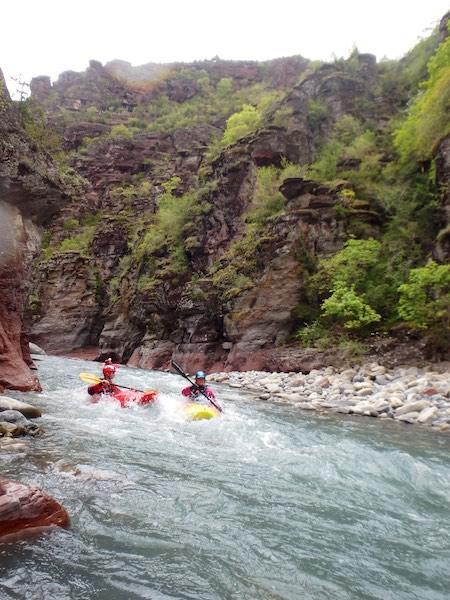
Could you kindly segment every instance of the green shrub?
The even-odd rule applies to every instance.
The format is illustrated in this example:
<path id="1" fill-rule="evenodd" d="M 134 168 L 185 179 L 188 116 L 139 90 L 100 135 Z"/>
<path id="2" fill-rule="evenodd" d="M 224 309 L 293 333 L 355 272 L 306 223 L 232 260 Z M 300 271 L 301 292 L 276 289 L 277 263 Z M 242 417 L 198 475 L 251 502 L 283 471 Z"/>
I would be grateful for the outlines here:
<path id="1" fill-rule="evenodd" d="M 322 305 L 322 315 L 342 324 L 345 329 L 360 329 L 374 322 L 380 321 L 381 317 L 371 306 L 366 303 L 363 297 L 355 292 L 354 286 L 348 287 L 342 283 L 338 283 L 330 297 L 325 300 Z"/>
<path id="2" fill-rule="evenodd" d="M 439 265 L 432 260 L 423 267 L 411 269 L 407 282 L 399 287 L 400 296 L 398 310 L 400 317 L 411 326 L 417 329 L 442 328 L 450 332 L 450 265 Z"/>
<path id="3" fill-rule="evenodd" d="M 277 127 L 287 128 L 289 124 L 290 119 L 293 113 L 292 107 L 279 107 L 274 113 L 272 119 L 272 124 Z"/>
<path id="4" fill-rule="evenodd" d="M 95 226 L 87 226 L 79 233 L 71 237 L 64 239 L 59 246 L 54 249 L 55 252 L 77 252 L 82 255 L 89 255 L 89 248 L 93 238 L 95 231 Z"/>
<path id="5" fill-rule="evenodd" d="M 257 173 L 256 187 L 253 199 L 253 208 L 249 213 L 247 217 L 247 221 L 253 223 L 261 225 L 267 221 L 267 219 L 277 214 L 281 214 L 285 206 L 286 200 L 279 190 L 281 175 L 281 171 L 273 166 L 258 168 Z"/>
<path id="6" fill-rule="evenodd" d="M 356 289 L 362 291 L 366 289 L 368 280 L 370 277 L 372 268 L 379 264 L 381 251 L 381 245 L 379 241 L 374 239 L 362 240 L 351 239 L 346 242 L 344 248 L 329 258 L 323 259 L 320 261 L 317 273 L 311 279 L 311 283 L 320 295 L 325 293 L 339 285 L 349 287 L 356 287 Z"/>
<path id="7" fill-rule="evenodd" d="M 63 223 L 63 228 L 68 231 L 75 229 L 79 226 L 79 221 L 75 218 L 67 218 Z"/>
<path id="8" fill-rule="evenodd" d="M 110 133 L 110 138 L 114 139 L 119 138 L 130 140 L 133 136 L 133 133 L 126 126 L 122 124 L 118 124 L 118 125 L 113 126 Z"/>
<path id="9" fill-rule="evenodd" d="M 216 90 L 219 96 L 220 97 L 225 98 L 227 97 L 233 92 L 234 88 L 234 82 L 232 78 L 223 78 L 218 81 L 218 82 L 216 86 Z"/>
<path id="10" fill-rule="evenodd" d="M 223 137 L 223 145 L 230 145 L 234 143 L 239 139 L 247 135 L 256 131 L 261 122 L 261 113 L 253 106 L 247 104 L 242 107 L 242 110 L 231 115 L 227 121 L 226 128 Z"/>
<path id="11" fill-rule="evenodd" d="M 440 45 L 428 64 L 428 79 L 423 83 L 422 90 L 410 108 L 406 119 L 397 130 L 395 137 L 395 143 L 403 161 L 406 165 L 409 161 L 423 161 L 431 158 L 441 140 L 445 138 L 450 132 L 450 120 L 448 114 L 450 102 L 450 35 Z"/>
<path id="12" fill-rule="evenodd" d="M 312 100 L 308 103 L 307 110 L 307 121 L 309 126 L 314 130 L 318 129 L 327 119 L 329 114 L 329 110 L 327 105 L 323 101 L 319 100 Z"/>

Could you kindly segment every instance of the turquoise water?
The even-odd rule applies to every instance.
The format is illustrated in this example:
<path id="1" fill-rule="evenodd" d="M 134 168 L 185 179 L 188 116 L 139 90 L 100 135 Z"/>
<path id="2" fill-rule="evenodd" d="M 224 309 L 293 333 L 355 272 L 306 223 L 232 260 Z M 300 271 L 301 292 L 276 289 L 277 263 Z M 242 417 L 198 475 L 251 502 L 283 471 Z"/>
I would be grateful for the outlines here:
<path id="1" fill-rule="evenodd" d="M 225 407 L 224 417 L 210 421 L 186 422 L 179 417 L 178 395 L 184 381 L 175 375 L 121 368 L 116 379 L 127 385 L 162 390 L 160 406 L 123 409 L 110 400 L 95 405 L 88 403 L 84 385 L 78 378 L 79 371 L 101 372 L 97 363 L 48 357 L 38 363 L 44 390 L 37 402 L 46 411 L 42 421 L 46 434 L 19 451 L 2 451 L 2 474 L 41 487 L 62 503 L 71 515 L 72 526 L 36 540 L 0 547 L 0 599 L 95 599 L 296 600 L 404 599 L 441 600 L 450 598 L 450 461 L 450 437 L 378 420 L 312 415 L 284 405 L 264 403 L 235 389 L 214 386 Z M 24 400 L 38 397 L 34 394 L 14 394 Z"/>

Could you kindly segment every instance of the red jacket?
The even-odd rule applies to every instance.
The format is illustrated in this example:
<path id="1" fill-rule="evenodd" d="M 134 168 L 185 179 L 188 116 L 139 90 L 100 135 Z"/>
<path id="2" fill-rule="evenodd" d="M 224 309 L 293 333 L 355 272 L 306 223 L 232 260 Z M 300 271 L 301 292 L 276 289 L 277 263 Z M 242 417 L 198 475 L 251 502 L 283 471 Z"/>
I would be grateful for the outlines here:
<path id="1" fill-rule="evenodd" d="M 182 395 L 194 401 L 200 400 L 204 397 L 199 388 L 195 386 L 188 386 L 181 391 Z M 212 399 L 212 401 L 216 399 L 215 395 L 212 389 L 207 386 L 201 391 L 208 397 Z"/>
<path id="2" fill-rule="evenodd" d="M 102 394 L 112 394 L 120 391 L 120 388 L 111 383 L 105 381 L 101 381 L 100 383 L 92 385 L 88 387 L 88 393 L 91 395 Z"/>

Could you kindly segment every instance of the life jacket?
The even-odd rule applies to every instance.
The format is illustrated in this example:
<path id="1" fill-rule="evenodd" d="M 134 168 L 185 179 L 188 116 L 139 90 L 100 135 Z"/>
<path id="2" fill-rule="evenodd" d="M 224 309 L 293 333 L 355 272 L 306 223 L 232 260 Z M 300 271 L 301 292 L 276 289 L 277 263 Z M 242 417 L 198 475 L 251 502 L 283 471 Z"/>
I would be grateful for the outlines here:
<path id="1" fill-rule="evenodd" d="M 188 397 L 189 399 L 197 401 L 198 400 L 204 399 L 204 393 L 208 398 L 215 399 L 215 395 L 212 389 L 206 386 L 201 390 L 198 386 L 192 385 L 194 386 L 189 386 L 185 388 L 181 392 L 183 396 Z"/>

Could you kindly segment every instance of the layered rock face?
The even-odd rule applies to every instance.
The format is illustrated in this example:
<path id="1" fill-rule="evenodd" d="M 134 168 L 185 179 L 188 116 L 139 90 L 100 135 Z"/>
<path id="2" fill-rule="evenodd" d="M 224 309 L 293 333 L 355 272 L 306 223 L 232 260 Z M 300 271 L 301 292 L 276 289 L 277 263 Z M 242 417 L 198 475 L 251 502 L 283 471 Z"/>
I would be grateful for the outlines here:
<path id="1" fill-rule="evenodd" d="M 351 74 L 338 66 L 325 66 L 295 85 L 267 119 L 268 126 L 221 153 L 212 164 L 205 181 L 211 189 L 204 197 L 208 214 L 195 220 L 195 245 L 186 251 L 192 273 L 160 285 L 151 295 L 138 288 L 139 273 L 131 267 L 124 278 L 123 261 L 128 255 L 129 227 L 119 223 L 120 219 L 149 219 L 157 211 L 163 183 L 174 176 L 180 177 L 179 195 L 195 186 L 208 144 L 223 132 L 224 122 L 165 133 L 138 132 L 132 139 L 104 137 L 104 124 L 78 120 L 63 129 L 64 145 L 71 151 L 79 149 L 85 136 L 98 140 L 73 158 L 73 168 L 91 183 L 90 201 L 68 207 L 50 226 L 54 236 L 62 236 L 64 218 L 75 217 L 80 221 L 85 213 L 97 210 L 103 215 L 90 248 L 90 259 L 66 252 L 43 263 L 36 282 L 39 301 L 33 316 L 32 339 L 50 352 L 65 353 L 98 343 L 99 354 L 146 367 L 167 367 L 173 353 L 187 364 L 215 368 L 265 368 L 269 349 L 286 342 L 296 325 L 295 309 L 301 296 L 302 251 L 316 258 L 340 249 L 346 237 L 344 223 L 333 207 L 339 201 L 335 192 L 298 182 L 284 188 L 288 202 L 285 213 L 268 227 L 256 257 L 258 265 L 255 284 L 234 299 L 223 301 L 220 291 L 213 286 L 210 271 L 236 240 L 245 235 L 247 211 L 251 208 L 256 184 L 256 170 L 259 166 L 278 165 L 284 160 L 308 165 L 337 120 L 347 113 L 365 119 L 372 116 L 359 109 L 355 98 L 370 99 L 376 74 L 375 59 L 369 55 L 360 55 Z M 97 106 L 124 98 L 126 81 L 132 79 L 132 69 L 124 63 L 102 66 L 92 62 L 85 74 L 64 73 L 49 91 L 46 81 L 34 81 L 37 99 L 48 93 L 47 108 L 51 120 L 56 102 L 66 106 L 73 96 Z M 269 62 L 263 69 L 256 63 L 200 63 L 211 78 L 231 77 L 237 86 L 258 82 L 264 76 L 279 86 L 292 86 L 305 70 L 308 61 L 296 58 Z M 194 81 L 184 76 L 158 81 L 158 93 L 165 92 L 171 101 L 184 102 L 197 93 Z M 152 182 L 152 189 L 124 198 L 110 192 L 115 186 L 123 185 L 142 174 Z M 310 104 L 319 101 L 326 107 L 326 117 L 318 122 L 311 119 Z M 155 89 L 132 89 L 134 106 L 148 99 Z M 110 281 L 119 275 L 118 296 L 112 303 L 106 292 Z M 280 109 L 289 116 L 282 126 L 276 124 Z M 114 122 L 123 122 L 119 113 Z M 104 96 L 98 95 L 104 85 Z"/>
<path id="2" fill-rule="evenodd" d="M 31 360 L 28 348 L 28 342 L 22 321 L 25 301 L 28 291 L 29 272 L 32 255 L 37 253 L 40 237 L 38 226 L 48 222 L 60 207 L 64 198 L 61 181 L 49 158 L 39 153 L 36 147 L 29 141 L 18 123 L 17 116 L 9 98 L 1 71 L 0 74 L 0 290 L 0 384 L 6 387 L 23 391 L 40 389 L 39 383 L 29 370 Z"/>
<path id="3" fill-rule="evenodd" d="M 222 302 L 210 279 L 205 278 L 187 286 L 180 295 L 178 303 L 172 307 L 173 318 L 156 329 L 161 337 L 149 336 L 134 352 L 128 364 L 149 368 L 167 368 L 172 354 L 188 368 L 204 368 L 210 370 L 230 370 L 269 369 L 276 363 L 278 370 L 292 370 L 292 357 L 274 356 L 273 349 L 287 343 L 298 321 L 295 311 L 301 299 L 303 282 L 306 274 L 304 263 L 308 258 L 331 254 L 341 248 L 347 236 L 345 220 L 339 214 L 340 199 L 337 192 L 315 182 L 299 179 L 285 180 L 282 190 L 287 199 L 287 206 L 284 214 L 272 220 L 264 232 L 262 241 L 256 253 L 258 273 L 255 285 L 230 302 Z M 379 225 L 379 217 L 371 211 L 359 209 L 355 211 L 351 218 L 365 224 L 376 235 Z M 301 361 L 297 360 L 296 369 L 302 369 Z M 222 212 L 222 229 L 226 222 Z M 197 294 L 191 293 L 194 286 Z"/>
<path id="4" fill-rule="evenodd" d="M 438 151 L 436 161 L 436 177 L 443 191 L 443 216 L 444 226 L 438 235 L 437 242 L 434 251 L 436 257 L 441 263 L 450 262 L 450 137 L 447 137 L 440 145 Z"/>
<path id="5" fill-rule="evenodd" d="M 448 135 L 442 142 L 437 150 L 436 159 L 436 178 L 441 190 L 443 190 L 443 215 L 444 227 L 438 235 L 437 242 L 434 251 L 436 257 L 441 263 L 450 262 L 450 138 Z M 439 30 L 441 42 L 449 36 L 448 25 L 450 18 L 450 10 L 441 20 Z"/>
<path id="6" fill-rule="evenodd" d="M 33 80 L 33 96 L 59 134 L 69 165 L 88 182 L 85 193 L 64 208 L 48 227 L 53 254 L 43 260 L 35 277 L 35 296 L 31 322 L 31 337 L 50 352 L 67 353 L 98 345 L 98 357 L 112 356 L 115 360 L 150 368 L 167 368 L 173 355 L 187 368 L 293 370 L 292 353 L 277 350 L 291 340 L 300 323 L 308 265 L 337 252 L 355 230 L 360 238 L 379 237 L 384 223 L 378 202 L 368 193 L 350 204 L 343 199 L 355 196 L 355 190 L 336 180 L 333 188 L 297 176 L 280 182 L 284 208 L 266 220 L 252 239 L 248 221 L 257 201 L 259 169 L 264 166 L 281 171 L 288 162 L 302 168 L 312 164 L 344 116 L 378 138 L 374 160 L 380 171 L 391 159 L 382 142 L 388 120 L 396 115 L 407 91 L 396 103 L 384 90 L 383 70 L 372 55 L 354 53 L 350 59 L 308 69 L 308 62 L 300 57 L 260 63 L 212 60 L 190 65 L 144 65 L 137 68 L 118 60 L 103 66 L 93 60 L 85 73 L 66 72 L 51 86 L 45 77 Z M 226 114 L 213 103 L 231 91 L 259 94 L 262 88 L 271 93 L 279 88 L 257 131 L 224 148 L 213 151 L 226 126 Z M 171 201 L 180 199 L 180 208 L 191 193 L 196 208 L 182 226 L 174 249 L 169 229 L 160 238 L 154 229 L 170 187 Z M 229 267 L 240 273 L 238 247 L 252 267 L 232 289 L 224 289 L 217 274 Z M 444 142 L 438 162 L 438 176 L 444 182 L 448 168 Z M 199 99 L 210 100 L 211 118 L 198 121 Z M 362 159 L 350 156 L 340 166 L 358 173 Z M 444 234 L 436 251 L 442 259 L 446 254 Z M 73 246 L 65 245 L 73 228 Z M 164 111 L 170 109 L 170 118 L 164 122 Z M 219 95 L 211 101 L 211 88 Z M 148 238 L 148 232 L 155 234 L 156 242 Z M 182 112 L 186 104 L 192 113 Z"/>
<path id="7" fill-rule="evenodd" d="M 25 261 L 25 253 L 27 233 L 22 218 L 18 209 L 9 205 L 5 202 L 0 202 L 0 284 L 2 291 L 0 307 L 0 350 L 1 354 L 0 383 L 7 387 L 24 391 L 29 390 L 40 390 L 39 384 L 28 368 L 31 360 L 27 346 L 27 341 L 22 322 L 26 288 L 24 284 L 26 276 Z"/>

